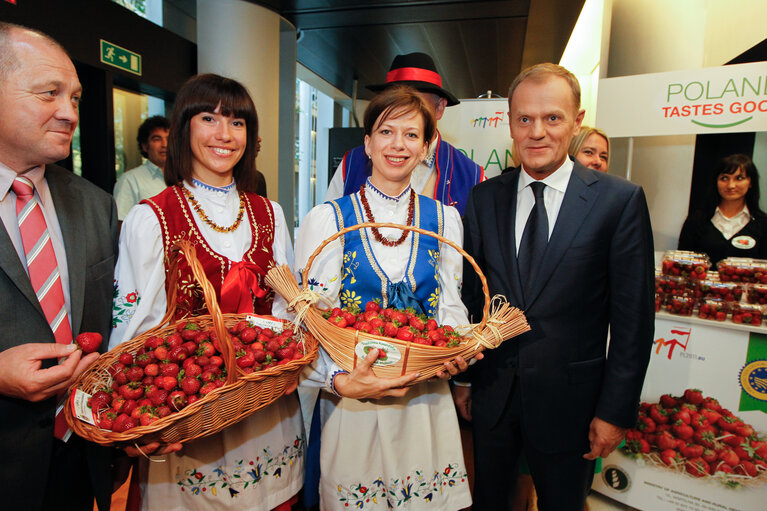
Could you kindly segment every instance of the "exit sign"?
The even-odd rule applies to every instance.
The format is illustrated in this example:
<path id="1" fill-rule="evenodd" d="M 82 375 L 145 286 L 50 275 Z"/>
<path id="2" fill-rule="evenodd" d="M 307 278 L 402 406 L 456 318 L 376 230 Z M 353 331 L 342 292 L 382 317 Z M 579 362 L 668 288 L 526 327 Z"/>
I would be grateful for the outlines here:
<path id="1" fill-rule="evenodd" d="M 102 39 L 100 40 L 101 58 L 101 62 L 123 70 L 140 76 L 142 73 L 142 57 L 138 54 Z"/>

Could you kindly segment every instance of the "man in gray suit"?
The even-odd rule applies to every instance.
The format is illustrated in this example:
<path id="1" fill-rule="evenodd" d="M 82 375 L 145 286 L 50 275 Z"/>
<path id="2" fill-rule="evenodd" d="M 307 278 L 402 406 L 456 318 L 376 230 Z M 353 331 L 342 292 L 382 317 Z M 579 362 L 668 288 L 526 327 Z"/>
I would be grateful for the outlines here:
<path id="1" fill-rule="evenodd" d="M 109 451 L 72 435 L 66 442 L 54 437 L 56 407 L 68 387 L 99 355 L 82 356 L 59 332 L 64 323 L 68 339 L 83 331 L 100 332 L 106 340 L 111 324 L 111 303 L 117 232 L 116 210 L 110 195 L 71 172 L 51 164 L 68 156 L 77 121 L 81 88 L 74 66 L 62 47 L 44 34 L 15 25 L 0 22 L 0 220 L 0 404 L 0 482 L 5 489 L 2 506 L 7 509 L 92 509 L 94 494 L 101 509 L 108 509 L 111 490 Z M 31 269 L 39 260 L 37 251 L 24 247 L 29 239 L 25 211 L 17 203 L 29 199 L 43 228 L 39 243 L 48 253 L 59 299 L 60 315 L 52 322 L 47 307 L 48 289 L 32 284 Z M 32 195 L 20 192 L 18 181 L 28 184 Z"/>

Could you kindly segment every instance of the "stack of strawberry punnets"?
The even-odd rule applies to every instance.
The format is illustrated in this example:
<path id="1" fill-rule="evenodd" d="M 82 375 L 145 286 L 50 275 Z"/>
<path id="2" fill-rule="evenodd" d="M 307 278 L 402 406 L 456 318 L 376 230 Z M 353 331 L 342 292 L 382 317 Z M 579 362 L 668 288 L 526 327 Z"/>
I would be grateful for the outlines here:
<path id="1" fill-rule="evenodd" d="M 276 333 L 270 329 L 250 326 L 245 314 L 222 314 L 216 301 L 215 291 L 196 258 L 194 248 L 187 242 L 178 242 L 179 256 L 185 257 L 202 289 L 210 314 L 170 324 L 176 312 L 175 281 L 169 284 L 168 312 L 159 326 L 121 344 L 101 357 L 73 384 L 72 389 L 91 395 L 88 405 L 95 416 L 93 425 L 77 418 L 73 410 L 75 399 L 68 400 L 64 415 L 74 432 L 87 439 L 103 445 L 158 441 L 165 443 L 182 443 L 213 434 L 239 421 L 277 399 L 293 384 L 304 367 L 316 358 L 318 347 L 315 338 L 288 322 L 271 318 L 271 324 L 281 326 Z M 174 268 L 170 275 L 178 275 Z"/>
<path id="2" fill-rule="evenodd" d="M 744 485 L 756 479 L 767 480 L 767 441 L 748 424 L 723 407 L 713 397 L 704 397 L 701 391 L 696 389 L 686 389 L 682 396 L 663 395 L 657 403 L 641 403 L 637 426 L 627 432 L 624 451 L 631 455 L 644 457 L 656 465 L 661 466 L 696 477 L 707 477 L 716 479 L 729 486 Z"/>
<path id="3" fill-rule="evenodd" d="M 662 271 L 664 275 L 681 276 L 691 279 L 705 279 L 708 271 L 711 266 L 709 258 L 704 254 L 686 251 L 676 250 L 664 252 L 664 257 L 662 263 Z"/>
<path id="4" fill-rule="evenodd" d="M 283 297 L 296 312 L 296 325 L 303 324 L 316 337 L 333 360 L 343 369 L 351 371 L 370 349 L 379 349 L 379 358 L 374 365 L 377 376 L 393 377 L 416 371 L 420 373 L 414 384 L 429 379 L 444 368 L 443 363 L 459 356 L 469 360 L 485 349 L 495 348 L 505 340 L 525 332 L 530 329 L 522 312 L 510 306 L 501 296 L 494 299 L 494 311 L 490 312 L 491 304 L 486 279 L 474 260 L 459 246 L 435 233 L 416 227 L 395 224 L 363 223 L 343 229 L 324 241 L 310 257 L 304 270 L 304 292 L 298 285 L 289 267 L 275 267 L 267 273 L 266 283 Z M 413 332 L 412 339 L 406 331 L 411 332 L 410 318 L 400 318 L 397 334 L 392 337 L 386 336 L 385 320 L 382 331 L 376 327 L 360 325 L 359 329 L 354 327 L 359 318 L 355 316 L 351 328 L 347 328 L 351 317 L 344 318 L 341 310 L 336 312 L 333 320 L 327 321 L 335 312 L 319 309 L 314 305 L 323 300 L 323 296 L 308 290 L 307 281 L 312 262 L 325 246 L 348 232 L 371 227 L 392 228 L 411 231 L 417 235 L 431 236 L 458 251 L 472 264 L 481 281 L 485 297 L 482 322 L 456 329 L 458 334 L 445 337 L 445 347 L 433 340 L 433 345 L 425 345 Z M 416 318 L 427 328 L 428 318 Z M 401 313 L 407 316 L 406 311 L 393 311 L 389 314 Z M 398 333 L 406 323 L 408 328 L 402 333 Z M 458 341 L 456 345 L 450 345 L 453 340 Z"/>
<path id="5" fill-rule="evenodd" d="M 718 262 L 717 267 L 721 282 L 732 282 L 755 283 L 767 284 L 767 261 L 765 260 L 746 258 L 728 258 Z"/>

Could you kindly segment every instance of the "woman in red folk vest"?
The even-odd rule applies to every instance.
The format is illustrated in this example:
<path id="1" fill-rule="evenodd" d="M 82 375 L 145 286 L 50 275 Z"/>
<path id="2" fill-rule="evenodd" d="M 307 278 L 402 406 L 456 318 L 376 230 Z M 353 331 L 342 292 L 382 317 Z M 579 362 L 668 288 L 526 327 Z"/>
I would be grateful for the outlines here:
<path id="1" fill-rule="evenodd" d="M 134 207 L 124 221 L 120 242 L 120 256 L 116 269 L 116 291 L 110 348 L 157 325 L 165 313 L 169 250 L 179 238 L 191 241 L 211 283 L 216 289 L 223 312 L 251 312 L 285 317 L 285 303 L 263 284 L 264 271 L 275 264 L 290 264 L 294 255 L 281 206 L 256 194 L 255 160 L 258 132 L 256 109 L 245 88 L 236 81 L 209 73 L 191 78 L 179 91 L 171 118 L 171 129 L 165 173 L 168 189 Z M 141 458 L 139 474 L 143 509 L 182 510 L 190 509 L 287 510 L 302 485 L 304 439 L 298 398 L 292 393 L 219 433 L 184 445 L 183 451 L 152 458 L 151 462 Z M 189 269 L 183 266 L 178 277 L 179 317 L 208 313 Z M 258 290 L 245 286 L 236 275 L 249 271 L 256 275 Z"/>

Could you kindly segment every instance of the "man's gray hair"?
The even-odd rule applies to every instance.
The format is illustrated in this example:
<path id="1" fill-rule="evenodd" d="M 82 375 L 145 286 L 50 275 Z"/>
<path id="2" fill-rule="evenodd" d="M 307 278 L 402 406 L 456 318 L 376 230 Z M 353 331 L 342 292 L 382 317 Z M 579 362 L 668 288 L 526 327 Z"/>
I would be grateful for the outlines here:
<path id="1" fill-rule="evenodd" d="M 38 30 L 16 24 L 0 21 L 0 83 L 4 82 L 10 74 L 18 69 L 21 63 L 13 50 L 13 31 L 23 31 L 38 35 L 50 45 L 59 49 L 64 53 L 68 55 L 67 51 L 55 40 L 46 34 Z"/>

